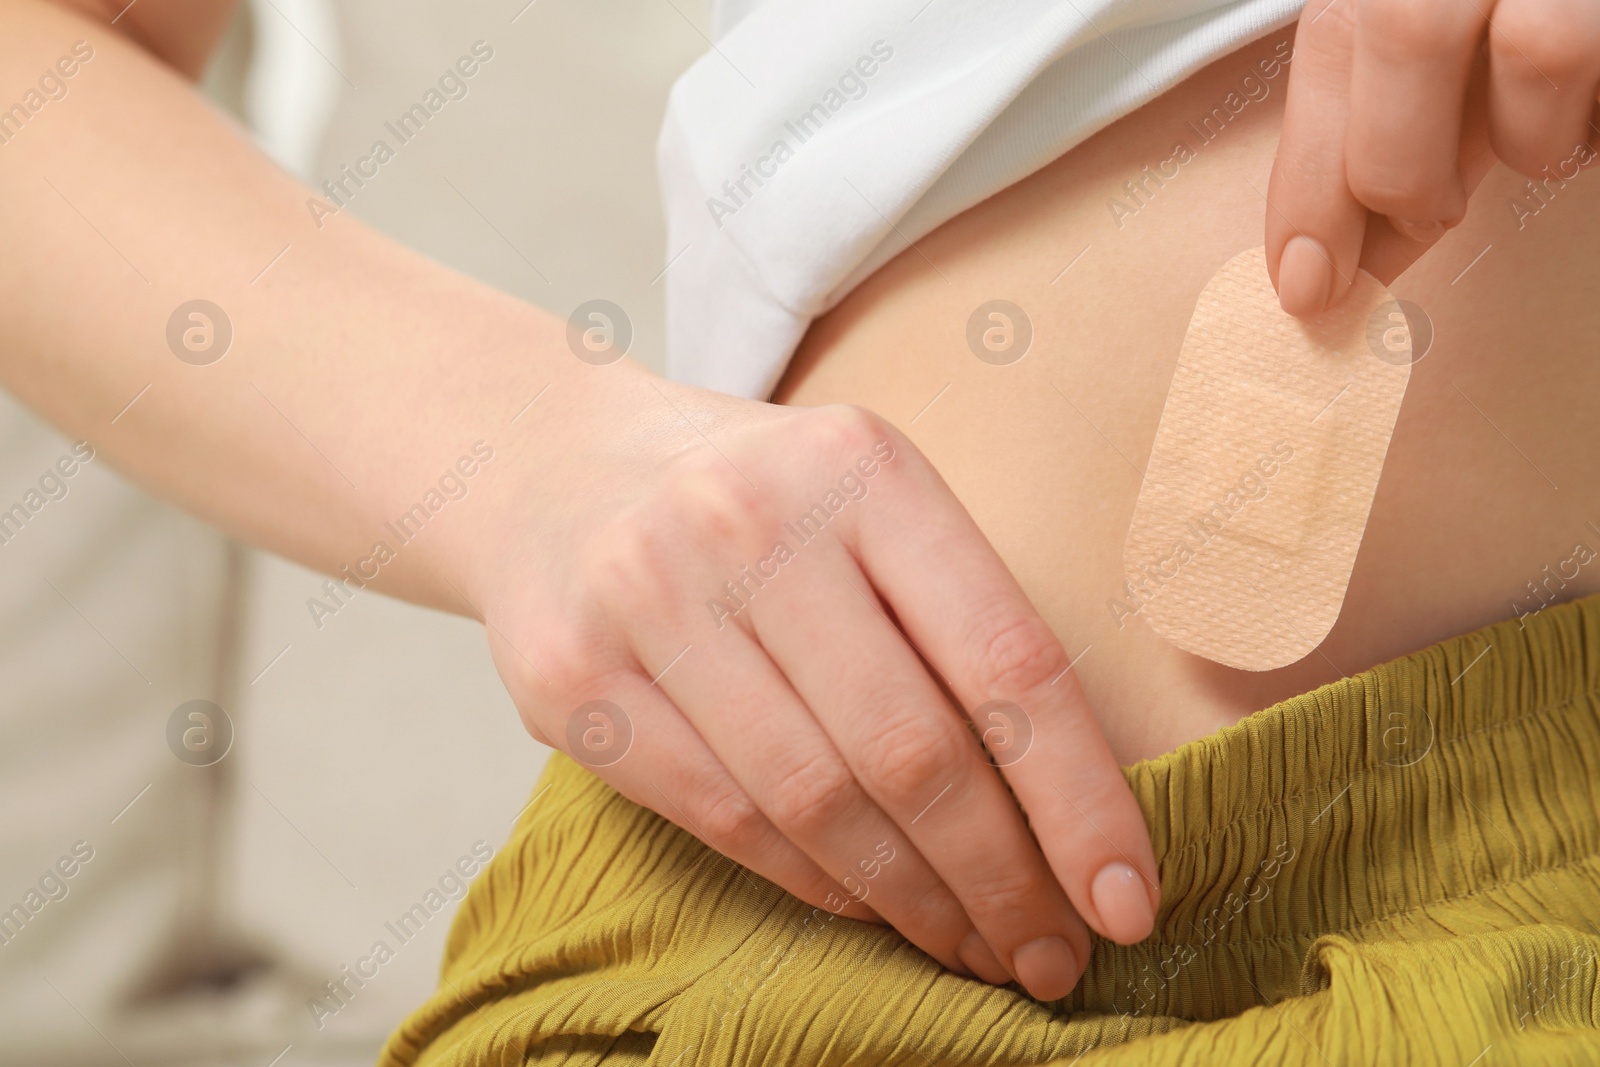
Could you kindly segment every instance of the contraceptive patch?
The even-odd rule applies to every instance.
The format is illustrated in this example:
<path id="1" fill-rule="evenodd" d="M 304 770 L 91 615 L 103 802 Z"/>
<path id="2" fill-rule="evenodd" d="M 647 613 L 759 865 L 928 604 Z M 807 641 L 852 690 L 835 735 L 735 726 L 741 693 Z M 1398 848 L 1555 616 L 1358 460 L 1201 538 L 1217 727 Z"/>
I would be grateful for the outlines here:
<path id="1" fill-rule="evenodd" d="M 1403 319 L 1390 328 L 1382 359 L 1368 341 L 1369 325 L 1394 298 L 1373 276 L 1360 271 L 1343 302 L 1314 320 L 1300 321 L 1282 311 L 1266 270 L 1265 249 L 1257 247 L 1232 258 L 1204 287 L 1190 322 L 1156 435 L 1124 549 L 1124 614 L 1138 615 L 1170 643 L 1230 667 L 1254 671 L 1272 670 L 1304 658 L 1322 642 L 1338 618 L 1410 373 L 1410 332 Z"/>

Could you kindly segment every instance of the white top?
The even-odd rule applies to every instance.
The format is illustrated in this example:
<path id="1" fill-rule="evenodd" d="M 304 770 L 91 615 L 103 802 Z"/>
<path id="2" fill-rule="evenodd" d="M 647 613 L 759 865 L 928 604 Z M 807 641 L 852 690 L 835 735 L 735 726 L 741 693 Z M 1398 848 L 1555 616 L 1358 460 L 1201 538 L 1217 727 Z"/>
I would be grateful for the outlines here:
<path id="1" fill-rule="evenodd" d="M 812 318 L 828 310 L 881 265 L 945 221 L 1039 168 L 1215 59 L 1295 19 L 1301 0 L 713 0 L 714 45 L 673 87 L 659 144 L 659 159 L 668 226 L 667 308 L 669 373 L 676 379 L 747 397 L 768 397 Z"/>

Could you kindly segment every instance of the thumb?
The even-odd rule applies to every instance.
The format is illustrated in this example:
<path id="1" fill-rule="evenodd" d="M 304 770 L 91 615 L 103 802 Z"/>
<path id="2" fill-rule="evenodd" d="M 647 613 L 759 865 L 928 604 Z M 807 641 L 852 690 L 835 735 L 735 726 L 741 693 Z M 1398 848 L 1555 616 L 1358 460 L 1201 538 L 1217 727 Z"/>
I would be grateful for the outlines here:
<path id="1" fill-rule="evenodd" d="M 1470 198 L 1494 165 L 1495 159 L 1489 136 L 1487 99 L 1488 71 L 1486 54 L 1480 53 L 1473 70 L 1464 107 L 1458 164 L 1462 183 Z M 1386 216 L 1368 213 L 1359 266 L 1387 287 L 1443 237 L 1423 242 L 1415 241 L 1393 227 Z"/>

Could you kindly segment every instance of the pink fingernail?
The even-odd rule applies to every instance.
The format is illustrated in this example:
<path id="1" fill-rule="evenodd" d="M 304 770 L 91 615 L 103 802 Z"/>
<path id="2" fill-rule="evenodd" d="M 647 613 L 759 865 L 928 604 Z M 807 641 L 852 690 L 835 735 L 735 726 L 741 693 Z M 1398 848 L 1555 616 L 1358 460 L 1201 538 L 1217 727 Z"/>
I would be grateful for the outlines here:
<path id="1" fill-rule="evenodd" d="M 1431 244 L 1441 239 L 1447 229 L 1443 222 L 1436 220 L 1415 220 L 1397 219 L 1390 217 L 1390 224 L 1398 231 L 1412 241 Z"/>
<path id="2" fill-rule="evenodd" d="M 1046 936 L 1026 943 L 1013 953 L 1013 963 L 1019 981 L 1037 1001 L 1052 1001 L 1064 997 L 1072 991 L 1081 973 L 1076 955 L 1068 943 L 1060 936 Z"/>
<path id="3" fill-rule="evenodd" d="M 1286 313 L 1301 318 L 1319 315 L 1326 307 L 1333 277 L 1331 259 L 1321 243 L 1311 237 L 1295 236 L 1286 245 L 1279 264 L 1278 285 L 1280 304 Z"/>
<path id="4" fill-rule="evenodd" d="M 1143 878 L 1130 864 L 1114 861 L 1102 868 L 1092 882 L 1091 897 L 1099 914 L 1105 935 L 1122 944 L 1132 944 L 1147 938 L 1154 929 L 1155 916 Z"/>

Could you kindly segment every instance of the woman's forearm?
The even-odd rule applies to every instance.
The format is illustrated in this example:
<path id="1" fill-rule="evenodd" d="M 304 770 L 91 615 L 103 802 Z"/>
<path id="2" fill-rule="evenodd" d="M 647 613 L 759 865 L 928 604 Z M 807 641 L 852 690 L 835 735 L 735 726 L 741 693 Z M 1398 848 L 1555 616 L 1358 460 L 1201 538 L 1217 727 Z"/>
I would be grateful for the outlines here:
<path id="1" fill-rule="evenodd" d="M 6 386 L 157 492 L 238 535 L 348 580 L 486 618 L 491 652 L 529 729 L 588 763 L 623 794 L 679 822 L 725 853 L 829 911 L 887 919 L 947 965 L 1056 998 L 1070 990 L 1088 956 L 1088 927 L 1128 944 L 1149 935 L 1159 894 L 1145 824 L 1070 672 L 1070 660 L 937 472 L 895 428 L 859 408 L 785 409 L 659 381 L 629 363 L 579 360 L 564 323 L 408 253 L 320 203 L 265 161 L 166 68 L 101 27 L 41 4 L 0 0 L 0 84 L 29 84 L 86 41 L 67 92 L 31 111 L 0 151 L 0 224 L 10 253 L 0 265 L 0 338 Z M 987 761 L 962 708 L 1029 721 L 1030 746 L 1071 755 L 1074 772 L 1058 783 L 1053 760 Z M 224 316 L 233 339 L 215 360 Z"/>
<path id="2" fill-rule="evenodd" d="M 328 572 L 374 574 L 377 587 L 426 603 L 465 610 L 444 556 L 470 550 L 472 518 L 485 484 L 530 442 L 529 429 L 552 410 L 571 407 L 573 383 L 633 369 L 582 365 L 566 348 L 562 323 L 378 237 L 279 171 L 180 77 L 115 31 L 46 3 L 20 2 L 0 6 L 0 108 L 19 100 L 0 132 L 0 225 L 6 253 L 0 261 L 0 372 L 9 389 L 149 488 L 243 538 Z M 380 566 L 371 557 L 379 541 L 395 553 Z M 547 385 L 541 406 L 511 421 Z M 197 299 L 222 309 L 188 314 Z"/>

